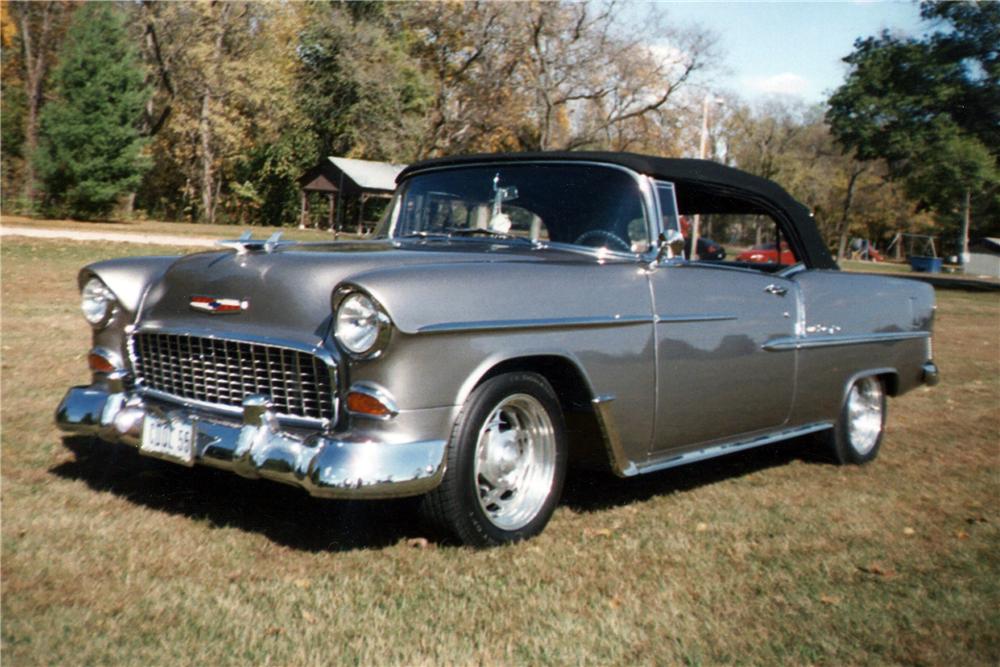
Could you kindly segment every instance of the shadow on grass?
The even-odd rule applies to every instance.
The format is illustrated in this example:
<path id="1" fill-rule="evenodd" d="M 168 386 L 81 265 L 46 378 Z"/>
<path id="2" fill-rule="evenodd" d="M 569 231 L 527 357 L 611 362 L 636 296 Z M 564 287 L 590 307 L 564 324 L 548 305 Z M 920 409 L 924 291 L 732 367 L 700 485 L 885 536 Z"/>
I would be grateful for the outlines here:
<path id="1" fill-rule="evenodd" d="M 219 527 L 233 527 L 262 534 L 278 544 L 304 551 L 339 551 L 390 546 L 405 538 L 426 536 L 443 541 L 420 521 L 416 499 L 361 501 L 314 499 L 299 489 L 264 480 L 247 480 L 231 473 L 200 466 L 191 469 L 139 455 L 135 449 L 80 436 L 63 437 L 64 445 L 75 454 L 75 460 L 53 467 L 50 472 L 63 478 L 83 481 L 94 490 L 113 493 L 141 506 L 208 521 Z M 622 480 L 609 473 L 575 470 L 569 471 L 561 503 L 579 512 L 595 512 L 663 495 L 688 491 L 696 488 L 800 460 L 812 463 L 826 463 L 820 452 L 806 440 L 767 446 L 665 471 Z"/>
<path id="2" fill-rule="evenodd" d="M 595 512 L 649 499 L 655 496 L 679 493 L 798 461 L 813 464 L 830 464 L 830 458 L 807 436 L 743 451 L 662 471 L 625 479 L 619 478 L 609 472 L 573 470 L 568 474 L 561 503 L 578 512 Z"/>
<path id="3" fill-rule="evenodd" d="M 140 455 L 136 449 L 107 443 L 94 438 L 72 436 L 63 438 L 64 445 L 75 454 L 75 460 L 53 467 L 50 472 L 63 478 L 83 481 L 94 490 L 113 493 L 134 503 L 160 511 L 208 521 L 217 527 L 233 527 L 262 534 L 278 544 L 303 551 L 337 551 L 388 546 L 406 538 L 424 535 L 413 499 L 366 501 L 337 501 L 313 498 L 300 489 L 269 481 L 244 479 L 232 473 L 199 466 L 190 469 Z"/>

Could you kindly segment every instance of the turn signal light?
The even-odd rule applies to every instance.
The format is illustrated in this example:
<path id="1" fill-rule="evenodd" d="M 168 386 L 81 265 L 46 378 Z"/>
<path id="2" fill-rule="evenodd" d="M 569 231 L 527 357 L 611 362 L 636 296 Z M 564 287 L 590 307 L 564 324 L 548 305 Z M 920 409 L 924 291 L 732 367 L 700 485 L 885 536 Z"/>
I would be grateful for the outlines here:
<path id="1" fill-rule="evenodd" d="M 354 413 L 368 415 L 376 417 L 390 417 L 394 413 L 391 409 L 376 398 L 368 394 L 353 391 L 348 393 L 347 398 L 347 404 L 348 410 Z"/>
<path id="2" fill-rule="evenodd" d="M 116 370 L 115 366 L 105 357 L 103 355 L 92 352 L 88 356 L 88 364 L 91 371 L 102 373 L 111 373 Z"/>

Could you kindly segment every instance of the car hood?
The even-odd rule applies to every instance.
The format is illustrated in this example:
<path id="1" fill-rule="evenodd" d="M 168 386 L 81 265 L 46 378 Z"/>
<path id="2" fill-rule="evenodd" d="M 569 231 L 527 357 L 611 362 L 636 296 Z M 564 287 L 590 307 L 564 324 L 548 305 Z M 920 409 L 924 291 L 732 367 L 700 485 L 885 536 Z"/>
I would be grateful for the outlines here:
<path id="1" fill-rule="evenodd" d="M 415 331 L 436 319 L 430 309 L 400 302 L 400 295 L 417 299 L 422 286 L 434 292 L 433 303 L 465 302 L 468 297 L 449 299 L 446 293 L 469 294 L 502 287 L 506 294 L 515 283 L 537 274 L 523 269 L 534 267 L 546 274 L 572 266 L 580 268 L 608 262 L 592 253 L 508 243 L 423 240 L 410 242 L 382 241 L 288 245 L 272 252 L 254 251 L 242 253 L 230 250 L 189 255 L 178 259 L 147 291 L 138 319 L 139 327 L 230 336 L 281 338 L 297 344 L 321 345 L 330 329 L 332 292 L 340 283 L 351 282 L 365 288 L 370 283 L 393 316 L 393 304 L 406 321 L 395 322 L 403 331 Z M 246 306 L 229 312 L 208 313 L 191 307 L 194 297 L 229 300 Z"/>

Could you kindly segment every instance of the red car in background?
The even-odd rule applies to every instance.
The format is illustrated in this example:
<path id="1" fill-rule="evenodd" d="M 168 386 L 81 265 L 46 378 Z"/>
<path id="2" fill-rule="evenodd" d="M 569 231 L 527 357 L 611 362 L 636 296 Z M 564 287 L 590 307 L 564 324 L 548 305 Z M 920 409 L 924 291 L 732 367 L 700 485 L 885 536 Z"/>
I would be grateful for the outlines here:
<path id="1" fill-rule="evenodd" d="M 778 263 L 785 265 L 792 265 L 799 261 L 789 247 L 786 242 L 781 242 L 780 262 L 779 263 L 778 253 L 774 243 L 761 244 L 741 253 L 736 257 L 736 261 L 752 263 Z"/>

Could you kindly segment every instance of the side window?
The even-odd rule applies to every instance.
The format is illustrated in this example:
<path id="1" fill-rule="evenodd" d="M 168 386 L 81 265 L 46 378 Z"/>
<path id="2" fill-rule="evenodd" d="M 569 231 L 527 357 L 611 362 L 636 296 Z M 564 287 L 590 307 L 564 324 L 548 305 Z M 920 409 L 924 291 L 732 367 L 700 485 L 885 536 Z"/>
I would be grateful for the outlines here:
<path id="1" fill-rule="evenodd" d="M 777 222 L 771 216 L 761 213 L 748 214 L 734 213 L 710 213 L 700 215 L 699 234 L 697 245 L 698 258 L 703 261 L 718 261 L 766 271 L 776 271 L 798 263 L 799 259 L 793 247 Z"/>
<path id="2" fill-rule="evenodd" d="M 696 261 L 724 263 L 769 272 L 775 272 L 798 263 L 800 259 L 793 243 L 777 220 L 761 204 L 729 192 L 710 187 L 684 184 L 679 187 L 666 183 L 656 183 L 664 221 L 664 228 L 669 228 L 676 218 L 675 226 L 685 237 L 685 256 Z M 695 250 L 690 246 L 696 228 L 698 237 Z"/>
<path id="3" fill-rule="evenodd" d="M 678 212 L 675 189 L 673 183 L 661 182 L 656 182 L 656 188 L 662 219 L 662 229 L 665 231 L 669 229 L 674 229 L 682 232 Z"/>

